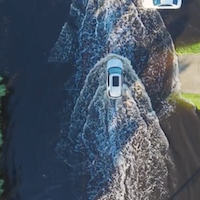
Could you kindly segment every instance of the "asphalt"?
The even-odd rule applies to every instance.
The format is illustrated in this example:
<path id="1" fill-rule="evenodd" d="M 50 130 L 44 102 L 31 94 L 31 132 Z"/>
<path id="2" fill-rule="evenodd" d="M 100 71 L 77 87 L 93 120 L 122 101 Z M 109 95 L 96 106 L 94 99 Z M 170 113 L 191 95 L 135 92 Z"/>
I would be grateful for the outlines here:
<path id="1" fill-rule="evenodd" d="M 200 94 L 200 54 L 195 54 L 193 55 L 179 55 L 179 67 L 181 86 L 181 92 L 186 93 L 193 93 Z"/>

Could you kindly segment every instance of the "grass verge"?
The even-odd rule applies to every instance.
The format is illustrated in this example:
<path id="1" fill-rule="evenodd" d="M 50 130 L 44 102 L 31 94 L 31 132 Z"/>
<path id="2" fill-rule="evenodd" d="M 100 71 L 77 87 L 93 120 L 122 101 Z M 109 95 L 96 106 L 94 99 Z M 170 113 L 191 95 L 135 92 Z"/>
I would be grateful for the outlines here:
<path id="1" fill-rule="evenodd" d="M 167 99 L 169 103 L 174 104 L 174 103 L 180 105 L 185 108 L 189 109 L 193 109 L 194 107 L 193 108 L 194 104 L 200 112 L 200 94 L 184 93 L 172 93 Z"/>
<path id="2" fill-rule="evenodd" d="M 1 84 L 0 85 L 0 109 L 1 107 L 1 98 L 5 95 L 6 91 L 5 85 Z M 3 193 L 3 191 L 2 187 L 4 182 L 1 178 L 0 181 L 0 196 L 1 198 L 1 194 Z M 1 146 L 3 142 L 2 139 L 2 135 L 1 128 L 0 129 L 0 146 Z M 2 81 L 2 77 L 0 77 L 0 83 Z M 0 124 L 0 128 L 1 126 L 2 128 L 2 124 Z M 1 114 L 1 110 L 0 112 Z"/>
<path id="3" fill-rule="evenodd" d="M 183 97 L 192 101 L 198 109 L 199 111 L 200 109 L 200 94 L 185 93 L 182 94 Z"/>
<path id="4" fill-rule="evenodd" d="M 194 44 L 180 47 L 176 48 L 176 52 L 178 55 L 191 54 L 200 54 L 200 42 L 195 44 Z"/>

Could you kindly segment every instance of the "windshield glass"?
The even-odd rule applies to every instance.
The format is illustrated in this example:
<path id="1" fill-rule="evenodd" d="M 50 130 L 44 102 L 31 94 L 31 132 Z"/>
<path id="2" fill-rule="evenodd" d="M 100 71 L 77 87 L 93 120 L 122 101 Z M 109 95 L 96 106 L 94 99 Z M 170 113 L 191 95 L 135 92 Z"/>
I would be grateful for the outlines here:
<path id="1" fill-rule="evenodd" d="M 118 67 L 113 67 L 108 70 L 109 74 L 115 73 L 122 74 L 122 69 Z"/>

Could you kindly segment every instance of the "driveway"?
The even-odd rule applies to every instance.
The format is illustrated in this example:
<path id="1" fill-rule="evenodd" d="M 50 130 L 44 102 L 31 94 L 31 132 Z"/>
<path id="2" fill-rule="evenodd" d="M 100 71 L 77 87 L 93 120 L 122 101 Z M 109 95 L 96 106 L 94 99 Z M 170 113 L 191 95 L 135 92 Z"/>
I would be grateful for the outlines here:
<path id="1" fill-rule="evenodd" d="M 195 54 L 193 55 L 179 55 L 179 67 L 180 75 L 181 87 L 181 91 L 184 93 L 200 93 L 200 54 Z"/>

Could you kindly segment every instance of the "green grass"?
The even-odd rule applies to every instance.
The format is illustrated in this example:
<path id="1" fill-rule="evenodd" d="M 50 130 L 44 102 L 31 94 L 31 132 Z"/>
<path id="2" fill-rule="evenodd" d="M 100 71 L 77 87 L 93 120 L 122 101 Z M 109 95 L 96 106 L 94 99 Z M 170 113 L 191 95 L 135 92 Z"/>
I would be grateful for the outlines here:
<path id="1" fill-rule="evenodd" d="M 182 96 L 187 99 L 191 100 L 200 111 L 200 94 L 193 94 L 187 93 L 183 93 Z"/>
<path id="2" fill-rule="evenodd" d="M 200 42 L 195 44 L 194 44 L 180 47 L 176 48 L 176 51 L 178 55 L 187 54 L 199 54 L 200 52 Z"/>
<path id="3" fill-rule="evenodd" d="M 199 111 L 200 111 L 200 94 L 184 93 L 180 94 L 182 93 L 171 93 L 167 99 L 167 101 L 171 104 L 178 104 L 180 106 L 190 110 L 192 109 L 192 110 L 194 109 L 194 105 L 196 106 Z"/>
<path id="4" fill-rule="evenodd" d="M 6 91 L 5 85 L 1 84 L 0 85 L 0 108 L 1 106 L 1 98 L 5 95 Z M 0 197 L 3 192 L 3 191 L 2 187 L 4 182 L 1 178 L 0 181 Z M 0 128 L 0 146 L 1 146 L 3 142 L 2 139 L 2 133 Z M 2 81 L 2 77 L 0 77 L 0 83 Z M 0 126 L 1 128 L 1 123 Z"/>

